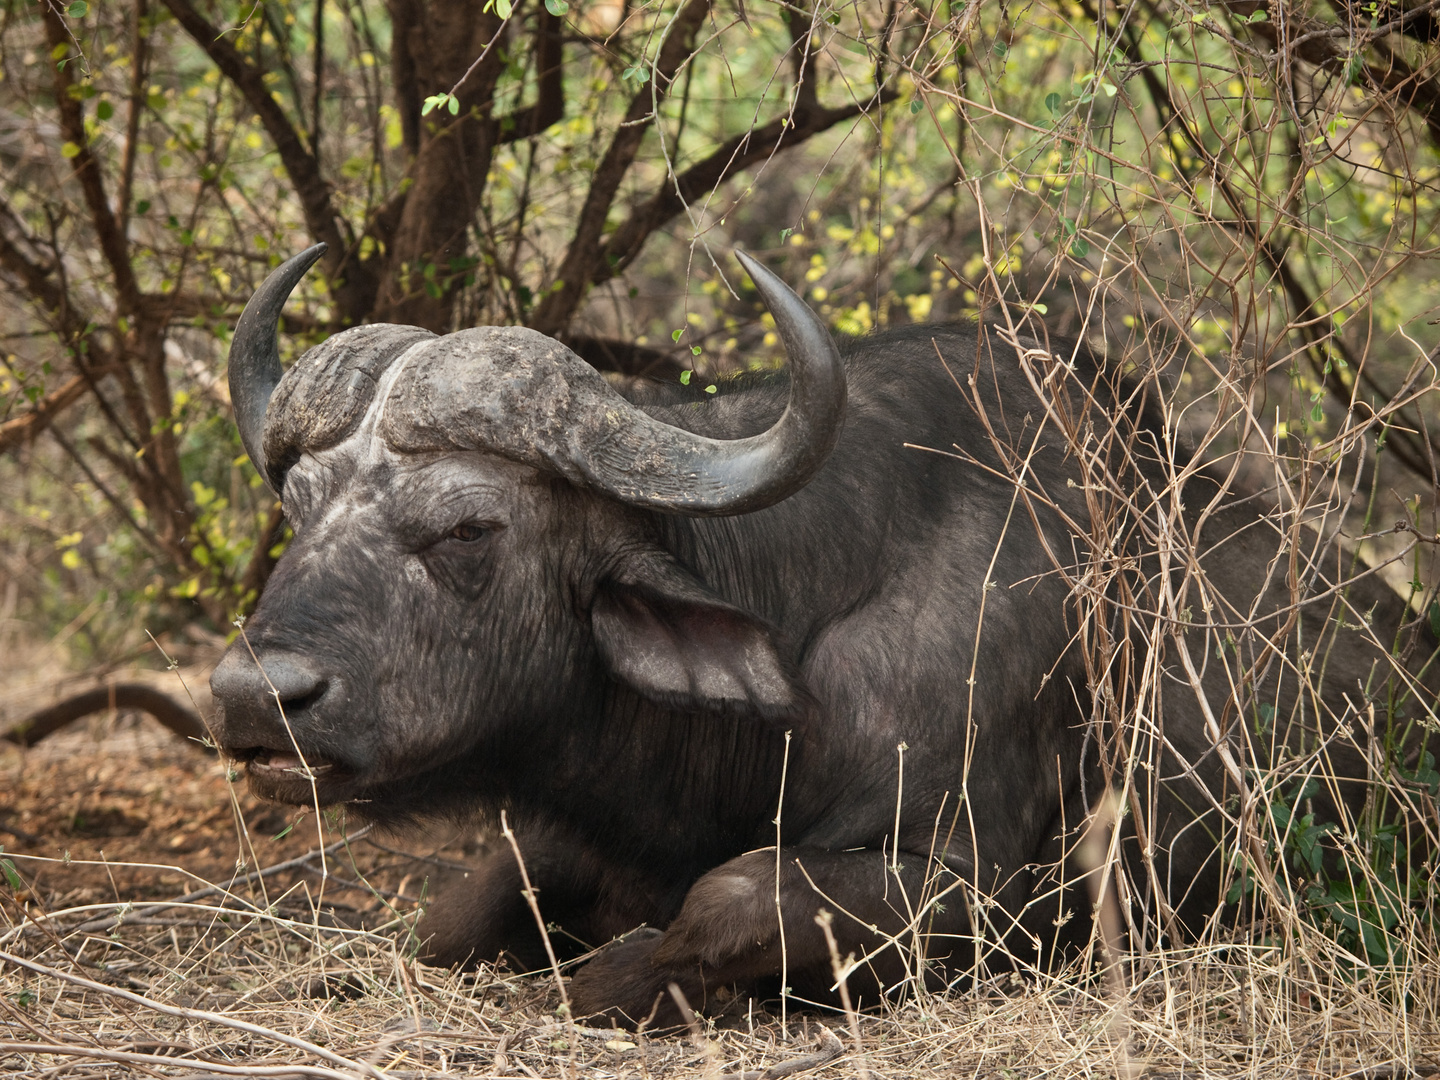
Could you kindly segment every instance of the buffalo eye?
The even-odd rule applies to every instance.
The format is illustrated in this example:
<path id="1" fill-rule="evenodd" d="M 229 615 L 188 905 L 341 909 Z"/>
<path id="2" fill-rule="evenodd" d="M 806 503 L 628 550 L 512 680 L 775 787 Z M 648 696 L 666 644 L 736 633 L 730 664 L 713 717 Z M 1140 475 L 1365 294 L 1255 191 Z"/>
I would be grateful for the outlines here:
<path id="1" fill-rule="evenodd" d="M 462 524 L 451 531 L 450 538 L 463 543 L 473 543 L 483 538 L 487 531 L 484 527 L 474 524 Z"/>

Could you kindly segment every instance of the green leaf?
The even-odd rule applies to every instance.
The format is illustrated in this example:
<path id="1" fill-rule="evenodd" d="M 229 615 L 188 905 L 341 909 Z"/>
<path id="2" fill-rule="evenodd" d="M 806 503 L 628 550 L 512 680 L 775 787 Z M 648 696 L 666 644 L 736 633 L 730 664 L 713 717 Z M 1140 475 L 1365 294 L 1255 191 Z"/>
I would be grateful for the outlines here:
<path id="1" fill-rule="evenodd" d="M 1436 759 L 1434 754 L 1426 751 L 1413 772 L 1403 768 L 1399 768 L 1400 775 L 1406 779 L 1427 787 L 1432 797 L 1440 790 L 1440 773 L 1435 769 Z"/>
<path id="2" fill-rule="evenodd" d="M 683 370 L 680 375 L 680 381 L 682 385 L 689 385 L 693 372 L 690 370 Z"/>
<path id="3" fill-rule="evenodd" d="M 1276 710 L 1274 706 L 1268 703 L 1262 703 L 1257 706 L 1255 724 L 1256 735 L 1260 735 L 1269 730 L 1276 716 Z"/>
<path id="4" fill-rule="evenodd" d="M 1062 104 L 1063 100 L 1062 96 L 1056 92 L 1051 92 L 1045 99 L 1045 106 L 1052 115 L 1057 114 Z"/>
<path id="5" fill-rule="evenodd" d="M 434 110 L 443 106 L 453 115 L 458 114 L 459 106 L 458 98 L 451 93 L 445 93 L 427 96 L 423 101 L 422 116 L 427 115 Z"/>
<path id="6" fill-rule="evenodd" d="M 61 150 L 62 157 L 68 160 L 76 157 L 81 152 L 81 148 L 78 144 L 68 141 L 62 145 Z"/>
<path id="7" fill-rule="evenodd" d="M 1432 601 L 1429 607 L 1428 612 L 1429 624 L 1432 632 L 1436 637 L 1440 637 L 1440 600 Z"/>
<path id="8" fill-rule="evenodd" d="M 96 113 L 97 119 L 104 121 L 110 120 L 114 113 L 114 106 L 107 100 L 102 100 L 97 104 Z"/>
<path id="9" fill-rule="evenodd" d="M 1072 257 L 1079 258 L 1084 258 L 1090 252 L 1090 247 L 1087 241 L 1082 237 L 1076 236 L 1072 242 L 1069 250 Z"/>
<path id="10" fill-rule="evenodd" d="M 684 328 L 673 330 L 671 335 L 672 341 L 678 343 L 684 332 Z"/>
<path id="11" fill-rule="evenodd" d="M 66 12 L 69 17 L 75 19 L 82 19 L 88 14 L 89 8 L 88 3 L 84 0 L 75 0 L 67 7 Z"/>
<path id="12" fill-rule="evenodd" d="M 911 101 L 909 107 L 912 115 L 917 115 L 922 110 L 923 106 L 922 102 L 917 99 Z"/>
<path id="13" fill-rule="evenodd" d="M 569 7 L 567 0 L 545 0 L 545 6 L 547 11 L 553 16 L 558 18 L 563 16 L 568 13 Z"/>
<path id="14" fill-rule="evenodd" d="M 24 883 L 11 860 L 7 858 L 0 858 L 0 868 L 12 890 L 19 891 L 24 888 Z"/>
<path id="15" fill-rule="evenodd" d="M 695 345 L 691 347 L 692 356 L 693 355 L 699 356 L 702 352 L 702 347 L 699 345 Z"/>
<path id="16" fill-rule="evenodd" d="M 713 384 L 705 387 L 705 392 L 708 394 L 716 394 L 718 387 Z"/>
<path id="17" fill-rule="evenodd" d="M 1008 55 L 1009 47 L 1005 41 L 998 39 L 993 43 L 993 50 L 996 55 L 1002 58 Z"/>

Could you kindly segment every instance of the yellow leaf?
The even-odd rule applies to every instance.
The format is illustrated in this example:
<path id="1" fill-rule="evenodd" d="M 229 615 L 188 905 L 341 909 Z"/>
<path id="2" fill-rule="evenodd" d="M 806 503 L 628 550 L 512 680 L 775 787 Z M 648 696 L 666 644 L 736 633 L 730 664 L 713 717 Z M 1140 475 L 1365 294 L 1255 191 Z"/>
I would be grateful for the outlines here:
<path id="1" fill-rule="evenodd" d="M 67 159 L 72 159 L 77 156 L 81 151 L 81 147 L 76 143 L 67 141 L 62 145 L 61 152 L 63 158 Z"/>

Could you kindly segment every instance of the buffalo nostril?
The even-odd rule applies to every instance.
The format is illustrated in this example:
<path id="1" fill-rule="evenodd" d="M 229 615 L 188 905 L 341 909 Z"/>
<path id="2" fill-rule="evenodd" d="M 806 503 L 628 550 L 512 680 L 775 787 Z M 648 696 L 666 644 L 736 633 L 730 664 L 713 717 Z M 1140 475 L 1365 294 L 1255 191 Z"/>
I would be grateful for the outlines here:
<path id="1" fill-rule="evenodd" d="M 283 696 L 277 686 L 277 696 L 281 710 L 287 715 L 293 715 L 310 708 L 317 704 L 326 693 L 330 685 L 328 680 L 322 678 L 315 686 L 307 691 L 297 693 L 292 690 L 290 697 Z"/>

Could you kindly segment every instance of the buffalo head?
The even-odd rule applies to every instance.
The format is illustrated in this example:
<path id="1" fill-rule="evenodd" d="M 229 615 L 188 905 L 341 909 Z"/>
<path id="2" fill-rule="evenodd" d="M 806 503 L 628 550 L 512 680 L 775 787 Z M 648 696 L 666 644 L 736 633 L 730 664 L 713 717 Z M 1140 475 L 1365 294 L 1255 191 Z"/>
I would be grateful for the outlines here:
<path id="1" fill-rule="evenodd" d="M 802 488 L 831 452 L 844 415 L 846 384 L 836 349 L 822 323 L 772 274 L 747 256 L 739 256 L 773 314 L 791 360 L 790 400 L 778 422 L 751 438 L 711 439 L 658 420 L 629 401 L 561 343 L 525 328 L 484 327 L 441 336 L 413 327 L 369 324 L 334 335 L 282 373 L 276 343 L 277 318 L 293 286 L 324 249 L 320 244 L 277 268 L 245 308 L 231 349 L 230 382 L 241 437 L 262 478 L 280 497 L 295 534 L 255 614 L 213 675 L 220 748 L 246 766 L 253 789 L 286 802 L 368 802 L 376 815 L 403 801 L 402 813 L 465 800 L 478 753 L 492 766 L 559 726 L 589 724 L 606 687 L 622 685 L 664 706 L 740 710 L 768 718 L 790 713 L 800 694 L 762 621 L 717 596 L 655 540 L 658 515 L 734 515 L 763 509 Z"/>

